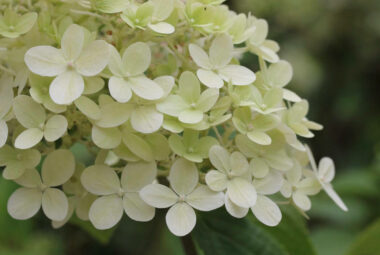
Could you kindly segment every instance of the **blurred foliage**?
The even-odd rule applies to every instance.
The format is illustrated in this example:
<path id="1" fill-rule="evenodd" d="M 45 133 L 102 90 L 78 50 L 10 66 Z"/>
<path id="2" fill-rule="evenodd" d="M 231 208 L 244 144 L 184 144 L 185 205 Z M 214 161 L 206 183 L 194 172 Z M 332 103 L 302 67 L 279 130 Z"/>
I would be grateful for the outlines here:
<path id="1" fill-rule="evenodd" d="M 243 247 L 240 254 L 253 254 L 251 249 L 259 249 L 257 235 L 270 240 L 274 245 L 266 254 L 278 249 L 293 255 L 303 250 L 304 254 L 313 254 L 312 241 L 319 255 L 378 255 L 380 250 L 379 244 L 380 186 L 380 73 L 380 1 L 376 0 L 232 0 L 226 2 L 240 12 L 252 12 L 255 16 L 267 19 L 270 25 L 270 37 L 279 42 L 282 48 L 280 53 L 281 57 L 291 62 L 294 68 L 294 78 L 290 86 L 299 94 L 311 101 L 310 118 L 324 124 L 325 128 L 311 143 L 317 158 L 327 155 L 336 160 L 337 178 L 333 183 L 349 207 L 349 213 L 341 212 L 325 194 L 313 198 L 313 208 L 309 213 L 311 220 L 307 221 L 311 234 L 311 241 L 307 239 L 304 220 L 292 213 L 285 213 L 284 222 L 277 228 L 267 229 L 250 218 L 243 221 L 239 220 L 228 221 L 232 225 L 223 220 L 224 215 L 218 215 L 205 219 L 200 215 L 198 224 L 193 235 L 197 251 L 207 255 L 212 247 L 209 243 L 210 239 L 205 229 L 220 233 L 215 237 L 217 245 L 213 248 L 233 246 L 240 242 Z M 66 226 L 59 230 L 52 230 L 49 222 L 41 217 L 26 221 L 16 221 L 10 218 L 6 212 L 6 200 L 16 187 L 11 183 L 0 179 L 0 254 L 5 255 L 116 254 L 183 255 L 182 242 L 188 242 L 172 236 L 164 225 L 164 216 L 162 211 L 158 211 L 158 216 L 154 221 L 147 223 L 138 223 L 124 218 L 121 225 L 107 235 L 94 229 L 89 224 L 81 225 L 74 219 Z M 73 149 L 81 161 L 88 163 L 92 160 L 91 154 L 84 153 L 80 146 Z M 291 246 L 296 236 L 304 242 L 306 247 Z M 241 240 L 240 233 L 246 231 L 252 233 L 251 240 Z M 245 58 L 243 63 L 254 68 L 255 59 Z"/>

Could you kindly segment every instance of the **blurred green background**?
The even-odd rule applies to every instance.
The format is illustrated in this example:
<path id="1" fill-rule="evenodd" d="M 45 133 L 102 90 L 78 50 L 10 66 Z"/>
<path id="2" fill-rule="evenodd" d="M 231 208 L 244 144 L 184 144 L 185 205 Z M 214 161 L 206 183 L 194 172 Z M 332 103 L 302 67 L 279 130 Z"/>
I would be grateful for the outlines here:
<path id="1" fill-rule="evenodd" d="M 269 38 L 278 41 L 281 46 L 280 57 L 291 62 L 294 68 L 294 78 L 289 87 L 311 102 L 309 117 L 325 126 L 323 131 L 317 133 L 311 144 L 316 157 L 329 156 L 335 160 L 337 172 L 333 185 L 349 207 L 349 213 L 342 212 L 323 194 L 312 198 L 313 208 L 309 213 L 311 220 L 307 221 L 312 241 L 319 255 L 376 255 L 380 254 L 380 155 L 380 0 L 231 0 L 226 2 L 237 12 L 251 13 L 256 16 L 268 20 L 270 27 Z M 142 224 L 128 221 L 125 216 L 119 228 L 100 234 L 88 224 L 75 221 L 59 230 L 53 230 L 50 226 L 50 222 L 40 215 L 35 219 L 22 222 L 11 219 L 6 212 L 6 202 L 15 185 L 0 179 L 0 255 L 116 254 L 182 254 L 181 241 L 168 233 L 161 213 L 153 222 Z M 244 64 L 254 67 L 258 61 L 253 57 L 243 59 Z"/>

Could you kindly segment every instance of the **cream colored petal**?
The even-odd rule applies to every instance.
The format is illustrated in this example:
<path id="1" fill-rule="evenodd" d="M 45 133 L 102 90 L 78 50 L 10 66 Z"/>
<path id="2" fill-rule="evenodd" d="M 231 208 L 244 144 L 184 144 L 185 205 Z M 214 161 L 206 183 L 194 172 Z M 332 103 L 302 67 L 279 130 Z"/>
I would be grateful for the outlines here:
<path id="1" fill-rule="evenodd" d="M 218 70 L 218 71 L 220 75 L 226 82 L 230 82 L 234 85 L 245 86 L 243 85 L 248 85 L 254 82 L 256 79 L 254 72 L 247 68 L 243 66 L 235 65 L 230 65 Z"/>
<path id="2" fill-rule="evenodd" d="M 103 149 L 113 149 L 120 145 L 122 139 L 120 131 L 118 128 L 102 128 L 95 126 L 93 126 L 92 131 L 92 139 L 95 144 L 99 147 Z"/>
<path id="3" fill-rule="evenodd" d="M 214 210 L 224 205 L 224 193 L 220 192 L 216 192 L 211 190 L 205 185 L 199 185 L 195 190 L 186 197 L 186 202 L 192 207 L 198 210 L 203 211 L 209 211 Z"/>
<path id="4" fill-rule="evenodd" d="M 151 183 L 155 180 L 157 173 L 157 166 L 155 162 L 138 162 L 136 163 L 128 163 L 124 169 L 122 173 L 121 180 L 121 184 L 124 189 L 129 192 L 138 192 L 144 187 Z"/>
<path id="5" fill-rule="evenodd" d="M 139 193 L 142 199 L 148 204 L 154 207 L 159 208 L 166 208 L 171 206 L 177 202 L 178 198 L 178 196 L 169 188 L 163 185 L 159 184 L 151 184 L 146 186 L 139 192 Z"/>
<path id="6" fill-rule="evenodd" d="M 114 76 L 109 79 L 109 85 L 108 83 L 110 93 L 113 98 L 117 101 L 121 103 L 125 103 L 129 101 L 130 100 L 132 96 L 131 84 L 122 78 L 116 77 Z"/>
<path id="7" fill-rule="evenodd" d="M 49 91 L 50 96 L 52 100 L 56 103 L 60 105 L 68 105 L 70 104 L 81 96 L 84 90 L 84 81 L 81 75 L 73 71 L 68 71 L 61 74 L 54 79 L 50 86 Z"/>
<path id="8" fill-rule="evenodd" d="M 155 208 L 149 205 L 143 201 L 140 197 L 138 193 L 126 193 L 123 198 L 123 206 L 126 213 L 130 218 L 136 221 L 145 222 L 149 221 L 153 219 L 155 214 Z"/>
<path id="9" fill-rule="evenodd" d="M 206 175 L 205 180 L 207 184 L 210 188 L 211 189 L 215 191 L 223 191 L 227 188 L 228 178 L 227 180 L 227 175 L 219 171 L 214 170 L 210 170 Z"/>
<path id="10" fill-rule="evenodd" d="M 110 51 L 109 46 L 105 41 L 98 40 L 93 42 L 86 46 L 84 50 L 75 63 L 75 67 L 78 72 L 84 76 L 94 76 L 100 73 L 107 66 L 109 59 L 110 55 Z"/>
<path id="11" fill-rule="evenodd" d="M 322 186 L 325 191 L 332 200 L 344 211 L 348 211 L 348 209 L 344 202 L 343 201 L 335 191 L 331 185 L 332 184 L 326 184 Z"/>
<path id="12" fill-rule="evenodd" d="M 207 70 L 212 68 L 211 62 L 210 62 L 208 54 L 200 47 L 199 46 L 194 44 L 190 44 L 189 47 L 189 51 L 192 58 L 195 63 L 200 67 Z"/>
<path id="13" fill-rule="evenodd" d="M 61 43 L 62 50 L 65 56 L 68 61 L 73 61 L 77 59 L 81 53 L 83 48 L 85 36 L 84 34 L 84 30 L 81 26 L 74 24 L 73 24 L 68 27 L 63 35 Z"/>
<path id="14" fill-rule="evenodd" d="M 148 105 L 146 106 L 141 106 L 135 109 L 132 114 L 131 117 L 131 124 L 133 128 L 137 131 L 141 133 L 148 134 L 153 133 L 159 130 L 163 123 L 164 118 L 163 114 L 157 111 L 155 105 Z"/>
<path id="15" fill-rule="evenodd" d="M 7 208 L 9 213 L 14 219 L 21 220 L 25 220 L 30 218 L 34 216 L 39 210 L 41 206 L 42 193 L 38 189 L 30 188 L 19 188 L 11 195 L 8 201 Z"/>
<path id="16" fill-rule="evenodd" d="M 197 76 L 201 82 L 205 85 L 210 88 L 222 88 L 224 84 L 224 83 L 221 77 L 216 73 L 210 70 L 200 69 L 197 72 Z"/>
<path id="17" fill-rule="evenodd" d="M 275 226 L 279 224 L 282 218 L 282 214 L 277 204 L 267 197 L 266 196 L 258 195 L 256 203 L 251 209 L 253 213 L 259 221 L 268 226 L 274 227 Z"/>
<path id="18" fill-rule="evenodd" d="M 187 195 L 194 190 L 195 187 L 198 183 L 199 177 L 198 170 L 195 164 L 183 158 L 178 158 L 173 164 L 170 170 L 170 173 L 168 177 L 171 186 L 176 193 L 180 195 Z"/>
<path id="19" fill-rule="evenodd" d="M 115 171 L 111 168 L 105 165 L 95 165 L 89 167 L 84 170 L 81 176 L 81 182 L 84 188 L 88 191 L 96 195 L 109 195 L 114 194 L 119 192 L 121 186 L 119 178 Z"/>
<path id="20" fill-rule="evenodd" d="M 37 128 L 32 128 L 28 129 L 19 134 L 15 141 L 15 147 L 19 149 L 28 149 L 33 147 L 39 143 L 41 141 L 43 137 L 43 133 L 41 129 Z"/>
<path id="21" fill-rule="evenodd" d="M 44 129 L 44 136 L 47 142 L 53 142 L 57 140 L 63 136 L 66 132 L 67 131 L 68 123 L 65 117 L 61 115 L 53 115 L 46 123 Z"/>
<path id="22" fill-rule="evenodd" d="M 43 192 L 42 199 L 42 208 L 46 216 L 50 219 L 56 221 L 62 221 L 67 216 L 68 210 L 68 201 L 66 196 L 61 190 L 54 188 L 48 188 Z"/>
<path id="23" fill-rule="evenodd" d="M 248 208 L 248 207 L 252 207 L 256 202 L 257 194 L 255 189 L 253 185 L 246 180 L 241 178 L 234 178 L 228 182 L 227 189 L 227 194 L 231 200 L 232 202 L 241 207 Z"/>
<path id="24" fill-rule="evenodd" d="M 240 207 L 235 204 L 229 199 L 228 195 L 225 195 L 225 205 L 227 212 L 231 215 L 236 218 L 243 218 L 248 214 L 249 210 L 249 208 Z"/>
<path id="25" fill-rule="evenodd" d="M 123 215 L 123 203 L 122 198 L 116 195 L 110 195 L 108 196 L 103 196 L 94 201 L 90 209 L 89 214 L 89 219 L 96 229 L 102 230 L 109 229 L 115 226 L 121 219 Z"/>
<path id="26" fill-rule="evenodd" d="M 190 233 L 195 226 L 196 222 L 196 215 L 193 209 L 188 204 L 184 203 L 178 203 L 171 207 L 166 215 L 166 222 L 169 229 L 174 235 L 179 236 L 184 236 Z"/>
<path id="27" fill-rule="evenodd" d="M 50 187 L 53 187 L 61 185 L 68 181 L 73 175 L 75 170 L 75 159 L 73 154 L 68 150 L 64 149 L 60 149 L 52 152 L 47 156 L 42 166 L 41 174 L 42 178 L 44 184 Z"/>

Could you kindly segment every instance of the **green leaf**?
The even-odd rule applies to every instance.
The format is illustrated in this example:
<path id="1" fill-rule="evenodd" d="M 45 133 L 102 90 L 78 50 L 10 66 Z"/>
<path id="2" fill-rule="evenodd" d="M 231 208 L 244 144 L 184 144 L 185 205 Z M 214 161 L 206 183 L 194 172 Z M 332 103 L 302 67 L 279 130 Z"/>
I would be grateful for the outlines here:
<path id="1" fill-rule="evenodd" d="M 192 237 L 198 250 L 199 254 L 208 255 L 214 254 L 223 255 L 285 255 L 289 254 L 280 245 L 275 239 L 262 228 L 257 226 L 251 221 L 247 219 L 236 219 L 226 213 L 224 209 L 221 209 L 210 213 L 198 215 L 198 221 L 196 227 L 192 233 Z"/>
<path id="2" fill-rule="evenodd" d="M 304 224 L 302 224 L 302 221 L 296 220 L 289 212 L 282 210 L 282 218 L 281 222 L 278 226 L 274 227 L 269 227 L 257 221 L 251 213 L 249 217 L 255 225 L 263 230 L 278 242 L 283 248 L 286 252 L 286 254 L 295 255 L 306 255 L 304 254 L 312 255 L 316 255 L 316 251 L 312 244 L 309 234 Z"/>
<path id="3" fill-rule="evenodd" d="M 106 230 L 99 230 L 94 227 L 89 221 L 85 221 L 81 220 L 75 216 L 70 219 L 70 223 L 71 223 L 77 226 L 87 233 L 96 240 L 102 244 L 108 244 L 110 241 L 116 228 L 116 227 Z"/>
<path id="4" fill-rule="evenodd" d="M 380 244 L 379 240 L 380 234 L 380 218 L 379 218 L 362 232 L 357 238 L 352 245 L 347 254 L 348 255 L 379 255 L 380 253 Z"/>

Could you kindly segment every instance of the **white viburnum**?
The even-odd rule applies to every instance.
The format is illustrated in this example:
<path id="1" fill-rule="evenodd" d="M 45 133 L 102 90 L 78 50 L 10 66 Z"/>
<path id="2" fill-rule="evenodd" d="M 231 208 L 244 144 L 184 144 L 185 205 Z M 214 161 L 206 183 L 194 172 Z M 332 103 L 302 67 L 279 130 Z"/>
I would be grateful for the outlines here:
<path id="1" fill-rule="evenodd" d="M 129 163 L 123 170 L 120 179 L 114 169 L 104 165 L 96 165 L 86 168 L 81 175 L 81 182 L 86 190 L 95 195 L 99 196 L 92 204 L 89 211 L 89 218 L 93 225 L 98 229 L 109 229 L 116 225 L 122 217 L 124 212 L 132 219 L 138 221 L 149 221 L 154 217 L 155 213 L 154 207 L 152 207 L 146 203 L 140 198 L 139 191 L 148 184 L 152 183 L 156 176 L 157 172 L 156 162 L 138 162 L 136 163 Z"/>
<path id="2" fill-rule="evenodd" d="M 198 170 L 194 163 L 182 158 L 178 158 L 172 165 L 169 176 L 170 188 L 161 184 L 151 184 L 147 186 L 140 191 L 141 198 L 147 203 L 156 208 L 170 208 L 166 215 L 166 222 L 170 231 L 177 236 L 184 236 L 191 232 L 196 223 L 196 215 L 194 209 L 202 211 L 210 211 L 220 207 L 223 205 L 223 193 L 210 190 L 207 186 L 198 184 L 199 178 Z"/>
<path id="3" fill-rule="evenodd" d="M 200 81 L 209 88 L 222 88 L 225 82 L 235 85 L 248 85 L 255 81 L 256 77 L 254 72 L 243 66 L 230 64 L 233 57 L 233 51 L 234 47 L 231 38 L 227 35 L 223 34 L 216 37 L 211 44 L 208 55 L 200 46 L 193 44 L 189 44 L 189 50 L 190 54 L 195 63 L 201 68 L 197 70 L 197 75 Z"/>
<path id="4" fill-rule="evenodd" d="M 29 169 L 19 178 L 14 181 L 22 186 L 22 187 L 16 190 L 9 199 L 7 206 L 9 214 L 14 218 L 20 220 L 25 220 L 31 218 L 38 212 L 41 207 L 45 215 L 50 219 L 54 221 L 61 221 L 66 217 L 69 207 L 67 198 L 63 191 L 55 187 L 60 186 L 70 179 L 75 170 L 75 160 L 73 155 L 69 150 L 55 150 L 47 156 L 42 166 L 41 175 L 34 169 Z"/>
<path id="5" fill-rule="evenodd" d="M 25 55 L 25 62 L 30 71 L 41 76 L 56 77 L 50 85 L 49 92 L 52 99 L 56 104 L 65 105 L 69 105 L 83 94 L 85 88 L 84 77 L 90 77 L 98 75 L 106 67 L 108 63 L 110 52 L 110 47 L 105 41 L 99 40 L 92 41 L 88 37 L 88 32 L 82 27 L 72 23 L 66 30 L 62 37 L 60 50 L 51 46 L 39 46 L 29 49 Z"/>

